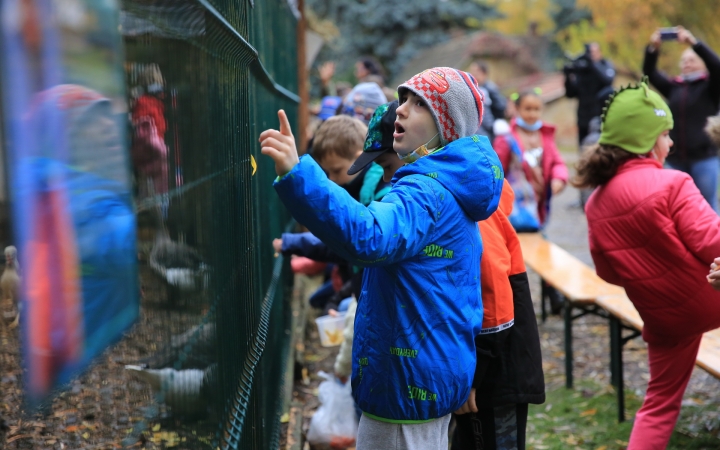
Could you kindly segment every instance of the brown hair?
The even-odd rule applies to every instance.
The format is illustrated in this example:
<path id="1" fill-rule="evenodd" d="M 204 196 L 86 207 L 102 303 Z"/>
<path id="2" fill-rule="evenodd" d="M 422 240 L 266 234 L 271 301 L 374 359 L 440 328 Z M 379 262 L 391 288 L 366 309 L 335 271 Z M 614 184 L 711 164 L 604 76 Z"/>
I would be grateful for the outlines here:
<path id="1" fill-rule="evenodd" d="M 576 165 L 576 175 L 571 179 L 571 184 L 578 188 L 593 188 L 603 185 L 613 178 L 622 164 L 630 159 L 638 157 L 638 155 L 633 154 L 617 146 L 597 144 L 585 150 L 580 160 Z"/>
<path id="2" fill-rule="evenodd" d="M 527 90 L 520 92 L 522 93 L 517 94 L 517 96 L 514 100 L 515 106 L 519 107 L 524 99 L 528 97 L 534 97 L 538 98 L 541 102 L 541 104 L 543 103 L 542 99 L 536 88 L 535 90 Z"/>
<path id="3" fill-rule="evenodd" d="M 479 70 L 481 70 L 486 76 L 489 72 L 489 68 L 487 63 L 482 59 L 474 59 L 471 63 L 471 64 L 475 64 Z"/>
<path id="4" fill-rule="evenodd" d="M 363 148 L 365 139 L 367 132 L 367 126 L 361 121 L 353 117 L 346 115 L 338 115 L 328 119 L 316 130 L 313 143 L 312 151 L 312 155 L 315 160 L 319 162 L 328 154 L 333 153 L 342 158 L 354 161 L 357 157 L 357 152 Z"/>

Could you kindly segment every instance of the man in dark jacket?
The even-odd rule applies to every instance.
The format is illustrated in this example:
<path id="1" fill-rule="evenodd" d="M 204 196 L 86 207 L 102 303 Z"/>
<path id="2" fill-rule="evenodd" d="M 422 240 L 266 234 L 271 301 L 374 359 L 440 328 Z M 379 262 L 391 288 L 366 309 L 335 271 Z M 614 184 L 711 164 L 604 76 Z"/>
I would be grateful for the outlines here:
<path id="1" fill-rule="evenodd" d="M 681 75 L 671 79 L 656 68 L 662 40 L 659 29 L 651 37 L 651 42 L 646 49 L 643 71 L 649 78 L 650 83 L 666 98 L 676 124 L 669 134 L 674 143 L 673 151 L 666 160 L 667 166 L 690 174 L 698 188 L 711 206 L 717 211 L 718 165 L 718 149 L 704 130 L 708 117 L 717 115 L 720 104 L 720 58 L 706 45 L 698 40 L 687 30 L 677 26 L 677 41 L 692 46 L 683 52 L 680 63 Z"/>
<path id="2" fill-rule="evenodd" d="M 586 44 L 586 52 L 564 68 L 566 96 L 570 98 L 578 98 L 577 122 L 578 128 L 578 143 L 582 142 L 589 132 L 589 124 L 591 119 L 601 114 L 603 105 L 601 100 L 604 92 L 611 88 L 615 73 L 612 63 L 603 58 L 599 45 L 595 43 Z"/>

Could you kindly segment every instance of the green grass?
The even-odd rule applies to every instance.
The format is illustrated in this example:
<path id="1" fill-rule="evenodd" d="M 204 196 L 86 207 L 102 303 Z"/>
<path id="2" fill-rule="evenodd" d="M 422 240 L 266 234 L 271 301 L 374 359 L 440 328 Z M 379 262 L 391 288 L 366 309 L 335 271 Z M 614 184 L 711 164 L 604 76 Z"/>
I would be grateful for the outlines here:
<path id="1" fill-rule="evenodd" d="M 562 387 L 548 393 L 546 403 L 542 405 L 530 405 L 527 432 L 527 449 L 585 449 L 612 450 L 625 448 L 632 428 L 632 418 L 641 405 L 641 400 L 635 396 L 626 392 L 626 422 L 618 425 L 616 396 L 612 388 L 600 386 L 591 382 L 584 382 L 573 390 L 569 390 Z M 720 430 L 720 421 L 717 405 L 691 405 L 683 407 L 680 419 L 667 449 L 720 449 L 720 440 L 717 435 Z"/>

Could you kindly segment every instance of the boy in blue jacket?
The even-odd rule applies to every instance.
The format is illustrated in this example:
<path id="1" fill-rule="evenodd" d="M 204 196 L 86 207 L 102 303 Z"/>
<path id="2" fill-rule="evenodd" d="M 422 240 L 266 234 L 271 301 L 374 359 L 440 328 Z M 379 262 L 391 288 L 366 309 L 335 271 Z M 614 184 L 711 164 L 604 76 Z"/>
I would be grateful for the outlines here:
<path id="1" fill-rule="evenodd" d="M 296 219 L 341 256 L 366 268 L 355 323 L 352 369 L 353 396 L 363 413 L 358 432 L 357 449 L 446 449 L 450 415 L 467 401 L 475 369 L 475 338 L 482 326 L 479 263 L 483 249 L 476 221 L 487 219 L 497 208 L 503 184 L 502 164 L 486 138 L 472 135 L 482 121 L 482 98 L 474 79 L 465 72 L 443 67 L 424 71 L 398 87 L 400 102 L 395 123 L 394 150 L 406 164 L 394 174 L 391 191 L 381 201 L 365 206 L 352 199 L 343 189 L 331 183 L 313 160 L 306 156 L 298 160 L 294 139 L 285 113 L 279 110 L 280 130 L 267 130 L 260 135 L 262 153 L 274 158 L 277 177 L 275 190 Z"/>

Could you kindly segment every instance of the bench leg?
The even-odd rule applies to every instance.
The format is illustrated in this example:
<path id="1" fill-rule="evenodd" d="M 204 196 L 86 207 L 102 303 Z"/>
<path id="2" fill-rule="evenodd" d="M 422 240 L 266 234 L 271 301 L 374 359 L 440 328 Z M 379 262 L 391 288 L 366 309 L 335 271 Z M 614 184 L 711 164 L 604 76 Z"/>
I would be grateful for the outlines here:
<path id="1" fill-rule="evenodd" d="M 622 344 L 618 344 L 617 341 L 622 338 L 616 334 L 615 325 L 616 327 L 617 318 L 610 316 L 609 321 L 610 352 L 610 363 L 611 385 L 617 388 L 618 382 L 618 375 L 617 368 L 618 362 L 618 357 L 617 353 L 620 353 L 620 358 L 622 358 Z"/>
<path id="2" fill-rule="evenodd" d="M 566 383 L 566 388 L 571 389 L 573 386 L 573 356 L 572 333 L 572 318 L 573 308 L 571 302 L 565 298 L 564 316 L 565 344 L 565 361 Z"/>
<path id="3" fill-rule="evenodd" d="M 615 387 L 617 395 L 618 407 L 618 422 L 621 423 L 625 421 L 624 389 L 623 368 L 623 358 L 622 351 L 623 345 L 622 330 L 622 326 L 619 320 L 614 317 L 610 317 L 610 336 L 611 358 L 611 377 L 612 383 Z"/>
<path id="4" fill-rule="evenodd" d="M 541 280 L 541 314 L 542 322 L 545 323 L 547 318 L 547 314 L 546 301 L 548 297 L 547 292 L 547 286 L 546 282 L 542 279 Z"/>

